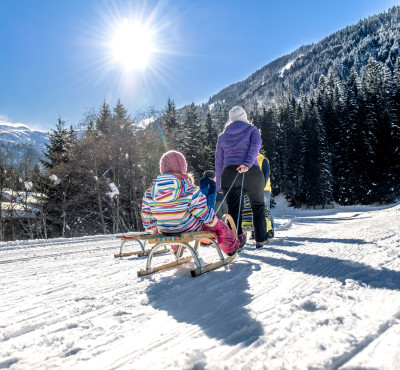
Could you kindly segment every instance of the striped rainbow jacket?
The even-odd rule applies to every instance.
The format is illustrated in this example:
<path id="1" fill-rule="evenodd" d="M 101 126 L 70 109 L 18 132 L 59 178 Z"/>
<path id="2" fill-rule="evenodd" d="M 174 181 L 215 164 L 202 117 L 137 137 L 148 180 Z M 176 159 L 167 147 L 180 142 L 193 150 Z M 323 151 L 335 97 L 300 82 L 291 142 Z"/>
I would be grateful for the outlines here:
<path id="1" fill-rule="evenodd" d="M 200 190 L 198 186 L 189 183 L 187 179 L 180 179 L 171 174 L 164 174 L 157 177 L 153 182 L 152 186 L 144 193 L 142 201 L 142 212 L 141 217 L 145 230 L 154 233 L 178 233 L 191 231 L 202 230 L 204 225 L 211 228 L 217 224 L 218 220 L 213 209 L 207 208 L 207 200 Z"/>

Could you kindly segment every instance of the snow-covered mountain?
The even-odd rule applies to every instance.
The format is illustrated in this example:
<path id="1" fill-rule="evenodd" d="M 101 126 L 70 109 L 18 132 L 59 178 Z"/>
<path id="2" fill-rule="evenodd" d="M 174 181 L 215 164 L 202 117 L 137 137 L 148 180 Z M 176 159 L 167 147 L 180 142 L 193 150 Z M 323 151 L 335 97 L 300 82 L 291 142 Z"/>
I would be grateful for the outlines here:
<path id="1" fill-rule="evenodd" d="M 400 204 L 376 207 L 350 206 L 324 210 L 304 210 L 288 208 L 281 199 L 276 199 L 277 207 L 272 210 L 276 224 L 276 237 L 264 248 L 257 250 L 251 240 L 231 264 L 195 278 L 190 277 L 193 262 L 140 278 L 135 273 L 145 267 L 146 259 L 135 257 L 115 259 L 112 254 L 119 252 L 120 241 L 113 235 L 65 239 L 0 242 L 0 368 L 21 369 L 253 369 L 369 369 L 394 370 L 400 367 Z M 200 247 L 199 256 L 205 262 L 216 260 L 217 252 L 211 247 Z M 155 265 L 173 261 L 172 254 L 154 256 Z"/>
<path id="2" fill-rule="evenodd" d="M 43 157 L 43 152 L 45 149 L 45 144 L 48 140 L 48 132 L 33 130 L 27 125 L 20 123 L 13 123 L 5 122 L 0 119 L 0 151 L 2 149 L 5 160 L 10 163 L 19 163 L 29 158 L 31 163 L 36 163 L 38 159 Z"/>
<path id="3" fill-rule="evenodd" d="M 353 67 L 358 73 L 364 69 L 370 57 L 385 64 L 389 70 L 393 70 L 396 60 L 400 55 L 400 6 L 396 6 L 385 12 L 362 20 L 356 24 L 337 31 L 315 44 L 302 46 L 288 55 L 283 56 L 267 64 L 242 81 L 234 83 L 212 96 L 207 102 L 202 105 L 202 114 L 205 114 L 208 108 L 213 109 L 219 105 L 228 110 L 235 105 L 242 105 L 252 111 L 255 101 L 261 106 L 266 106 L 277 101 L 282 91 L 289 92 L 295 99 L 302 94 L 313 95 L 321 75 L 327 76 L 332 72 L 340 81 L 346 81 Z M 182 107 L 183 112 L 188 107 Z"/>

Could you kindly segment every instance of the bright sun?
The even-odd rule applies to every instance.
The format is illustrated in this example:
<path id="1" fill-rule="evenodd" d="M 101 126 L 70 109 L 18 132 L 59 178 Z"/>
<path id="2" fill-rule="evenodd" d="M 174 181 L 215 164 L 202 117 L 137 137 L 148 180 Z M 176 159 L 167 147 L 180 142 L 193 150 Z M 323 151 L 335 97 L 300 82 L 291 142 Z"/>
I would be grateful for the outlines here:
<path id="1" fill-rule="evenodd" d="M 149 63 L 151 55 L 153 51 L 152 34 L 150 30 L 138 23 L 131 23 L 125 18 L 116 30 L 112 43 L 112 48 L 114 59 L 123 65 L 125 69 L 145 69 Z"/>

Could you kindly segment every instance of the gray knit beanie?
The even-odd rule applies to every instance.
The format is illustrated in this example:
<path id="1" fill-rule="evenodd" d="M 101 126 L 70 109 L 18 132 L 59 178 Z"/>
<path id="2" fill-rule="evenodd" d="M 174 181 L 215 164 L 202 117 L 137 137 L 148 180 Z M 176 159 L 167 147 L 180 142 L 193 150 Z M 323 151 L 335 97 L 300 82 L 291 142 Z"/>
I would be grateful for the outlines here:
<path id="1" fill-rule="evenodd" d="M 247 122 L 248 122 L 247 115 L 246 111 L 241 107 L 239 106 L 234 106 L 229 112 L 229 118 L 230 122 L 240 121 Z"/>

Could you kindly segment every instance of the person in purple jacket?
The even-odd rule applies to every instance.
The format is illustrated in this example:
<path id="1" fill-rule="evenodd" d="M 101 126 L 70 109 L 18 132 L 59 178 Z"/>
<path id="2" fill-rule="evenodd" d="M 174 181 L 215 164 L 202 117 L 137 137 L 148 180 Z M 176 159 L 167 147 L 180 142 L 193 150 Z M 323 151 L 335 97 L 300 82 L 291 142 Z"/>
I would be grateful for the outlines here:
<path id="1" fill-rule="evenodd" d="M 241 219 L 244 202 L 243 198 L 245 193 L 248 196 L 253 214 L 253 222 L 256 245 L 257 249 L 268 243 L 268 239 L 264 208 L 265 210 L 264 197 L 264 176 L 257 162 L 257 158 L 261 145 L 261 136 L 257 128 L 248 121 L 246 112 L 242 107 L 236 106 L 229 111 L 229 121 L 226 126 L 224 131 L 219 137 L 217 143 L 215 165 L 216 163 L 216 181 L 217 191 L 226 194 L 231 186 L 233 186 L 226 197 L 229 213 L 235 221 L 241 245 L 245 245 L 246 239 L 242 234 Z M 241 188 L 243 175 L 244 177 L 242 199 L 240 203 Z M 241 203 L 240 217 L 238 223 L 239 205 Z M 239 171 L 239 176 L 235 179 Z"/>

